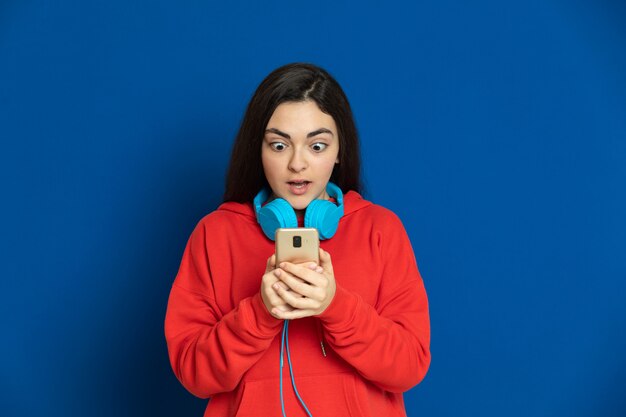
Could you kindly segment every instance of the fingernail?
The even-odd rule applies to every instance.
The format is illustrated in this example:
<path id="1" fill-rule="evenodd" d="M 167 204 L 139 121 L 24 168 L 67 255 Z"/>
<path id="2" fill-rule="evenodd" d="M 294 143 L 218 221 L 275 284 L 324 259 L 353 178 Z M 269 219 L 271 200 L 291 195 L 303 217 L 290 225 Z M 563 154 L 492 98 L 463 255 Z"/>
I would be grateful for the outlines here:
<path id="1" fill-rule="evenodd" d="M 280 288 L 280 287 L 278 283 L 275 283 L 273 286 L 274 289 L 277 290 Z"/>
<path id="2" fill-rule="evenodd" d="M 283 268 L 285 265 L 285 263 L 283 262 L 278 266 L 281 268 Z"/>
<path id="3" fill-rule="evenodd" d="M 319 267 L 316 269 L 316 272 L 321 273 L 323 272 L 323 268 Z"/>
<path id="4" fill-rule="evenodd" d="M 275 276 L 278 276 L 276 277 L 280 276 L 280 270 L 277 269 L 275 270 L 274 271 Z"/>
<path id="5" fill-rule="evenodd" d="M 309 265 L 309 268 L 312 270 L 316 270 L 317 266 L 315 263 L 313 263 Z"/>

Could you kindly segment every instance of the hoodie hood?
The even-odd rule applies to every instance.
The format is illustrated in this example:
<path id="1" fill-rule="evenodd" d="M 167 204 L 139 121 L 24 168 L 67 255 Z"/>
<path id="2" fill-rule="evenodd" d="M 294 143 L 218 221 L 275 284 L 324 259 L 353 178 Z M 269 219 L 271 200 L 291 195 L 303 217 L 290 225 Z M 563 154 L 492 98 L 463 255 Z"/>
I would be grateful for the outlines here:
<path id="1" fill-rule="evenodd" d="M 241 203 L 235 202 L 225 202 L 218 207 L 217 211 L 226 211 L 235 213 L 243 216 L 255 222 L 256 222 L 256 215 L 253 204 L 252 202 Z M 352 213 L 373 204 L 370 201 L 363 199 L 359 193 L 351 190 L 344 194 L 344 217 L 348 216 Z"/>

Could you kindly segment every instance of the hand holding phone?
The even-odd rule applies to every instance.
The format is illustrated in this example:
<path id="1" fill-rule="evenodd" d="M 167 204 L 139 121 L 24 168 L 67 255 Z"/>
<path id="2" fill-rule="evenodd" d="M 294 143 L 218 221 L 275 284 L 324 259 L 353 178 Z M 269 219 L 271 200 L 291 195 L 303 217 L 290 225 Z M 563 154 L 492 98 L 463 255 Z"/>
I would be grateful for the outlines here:
<path id="1" fill-rule="evenodd" d="M 278 284 L 283 293 L 290 291 L 287 285 L 281 282 L 275 274 L 275 270 L 281 262 L 290 262 L 297 264 L 308 262 L 314 262 L 319 265 L 319 239 L 317 230 L 314 228 L 285 228 L 276 230 L 275 249 L 275 254 L 268 258 L 265 273 L 262 280 L 261 291 L 262 300 L 270 313 L 277 318 L 281 318 L 280 314 L 287 314 L 293 312 L 294 308 L 287 304 L 282 297 L 277 294 L 277 288 L 273 287 Z M 316 269 L 321 274 L 322 268 L 318 266 Z"/>
<path id="2" fill-rule="evenodd" d="M 272 287 L 290 310 L 271 308 L 272 315 L 281 319 L 296 319 L 321 314 L 331 302 L 336 291 L 336 286 L 330 254 L 319 247 L 319 236 L 315 228 L 295 228 L 291 229 L 276 229 L 276 268 L 273 272 L 281 282 L 274 283 Z M 315 265 L 303 265 L 307 263 L 315 263 Z"/>

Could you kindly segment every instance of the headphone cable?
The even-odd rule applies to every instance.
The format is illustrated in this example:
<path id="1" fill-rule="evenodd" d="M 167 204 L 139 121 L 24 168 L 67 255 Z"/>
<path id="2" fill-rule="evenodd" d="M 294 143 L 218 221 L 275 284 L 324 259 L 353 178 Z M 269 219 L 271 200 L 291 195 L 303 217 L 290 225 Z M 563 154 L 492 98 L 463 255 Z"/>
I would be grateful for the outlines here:
<path id="1" fill-rule="evenodd" d="M 282 413 L 283 417 L 287 417 L 286 415 L 284 402 L 283 389 L 283 376 L 284 356 L 285 344 L 286 346 L 287 356 L 289 368 L 290 375 L 294 391 L 300 403 L 309 417 L 312 417 L 312 415 L 301 397 L 297 389 L 294 377 L 289 346 L 288 334 L 288 330 L 289 320 L 285 320 L 284 323 L 281 338 L 280 367 L 280 396 Z"/>

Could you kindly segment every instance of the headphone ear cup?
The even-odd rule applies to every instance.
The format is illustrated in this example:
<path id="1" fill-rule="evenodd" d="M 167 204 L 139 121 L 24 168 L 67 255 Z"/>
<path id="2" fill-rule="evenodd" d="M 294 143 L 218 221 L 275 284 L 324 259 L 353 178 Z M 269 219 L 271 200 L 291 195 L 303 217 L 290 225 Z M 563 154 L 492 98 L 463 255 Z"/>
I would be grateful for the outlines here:
<path id="1" fill-rule="evenodd" d="M 313 227 L 317 229 L 321 240 L 329 239 L 334 235 L 338 227 L 339 221 L 342 214 L 336 205 L 329 201 L 325 200 L 313 200 L 306 209 L 304 222 L 306 227 Z"/>
<path id="2" fill-rule="evenodd" d="M 275 231 L 279 228 L 294 228 L 298 226 L 296 214 L 288 202 L 283 199 L 276 199 L 261 208 L 257 214 L 258 221 L 264 233 L 270 240 L 275 241 Z"/>

